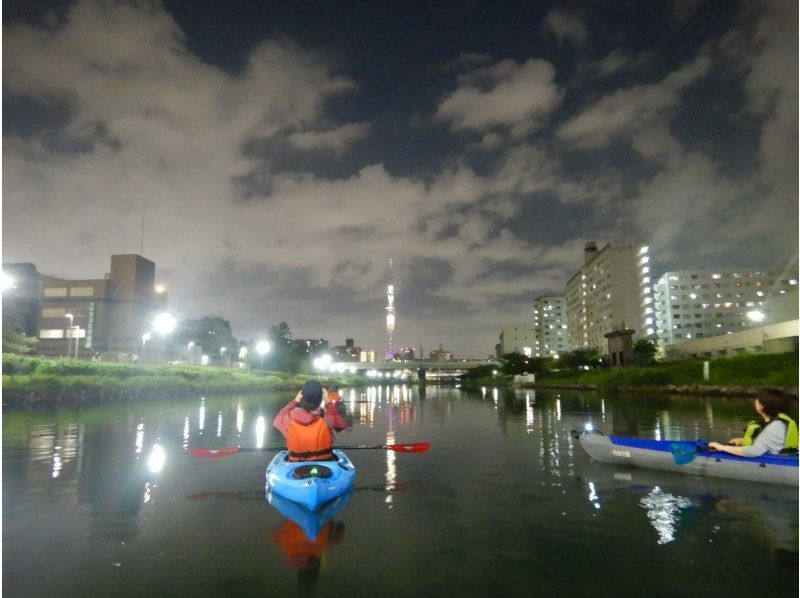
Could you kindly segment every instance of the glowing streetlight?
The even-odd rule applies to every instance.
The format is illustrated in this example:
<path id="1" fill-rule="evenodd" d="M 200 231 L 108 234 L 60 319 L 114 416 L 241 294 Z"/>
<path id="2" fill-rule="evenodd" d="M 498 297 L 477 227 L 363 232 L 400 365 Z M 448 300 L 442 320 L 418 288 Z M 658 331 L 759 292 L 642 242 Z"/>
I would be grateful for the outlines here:
<path id="1" fill-rule="evenodd" d="M 246 357 L 248 352 L 248 350 L 246 346 L 242 346 L 239 350 L 239 360 L 243 362 Z"/>
<path id="2" fill-rule="evenodd" d="M 7 290 L 15 288 L 15 280 L 11 276 L 4 272 L 2 272 L 2 276 L 0 279 L 0 284 L 2 287 L 2 291 L 4 294 Z"/>
<path id="3" fill-rule="evenodd" d="M 146 346 L 146 342 L 152 338 L 151 333 L 147 332 L 142 335 L 142 338 L 143 352 Z"/>
<path id="4" fill-rule="evenodd" d="M 757 310 L 753 310 L 746 313 L 746 317 L 753 322 L 761 325 L 761 352 L 764 353 L 765 351 L 765 345 L 766 335 L 764 327 L 764 323 L 766 319 L 766 315 L 763 311 Z"/>
<path id="5" fill-rule="evenodd" d="M 174 317 L 170 313 L 164 312 L 155 317 L 153 323 L 153 327 L 155 331 L 162 335 L 169 334 L 175 330 L 177 323 Z"/>
<path id="6" fill-rule="evenodd" d="M 262 370 L 264 366 L 264 358 L 265 354 L 269 352 L 271 348 L 271 346 L 269 342 L 265 340 L 257 341 L 256 348 L 256 352 L 260 355 L 261 365 Z"/>
<path id="7" fill-rule="evenodd" d="M 155 287 L 155 291 L 157 294 L 161 294 L 165 292 L 165 288 L 164 285 L 160 284 L 157 284 Z"/>
<path id="8" fill-rule="evenodd" d="M 324 370 L 328 369 L 331 363 L 332 359 L 330 355 L 325 354 L 318 357 L 313 360 L 313 367 L 319 370 Z"/>

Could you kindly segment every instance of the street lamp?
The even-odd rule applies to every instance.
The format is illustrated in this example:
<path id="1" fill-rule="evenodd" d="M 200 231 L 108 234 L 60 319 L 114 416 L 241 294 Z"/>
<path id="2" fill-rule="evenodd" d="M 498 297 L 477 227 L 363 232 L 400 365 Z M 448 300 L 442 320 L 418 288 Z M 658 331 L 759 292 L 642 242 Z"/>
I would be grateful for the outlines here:
<path id="1" fill-rule="evenodd" d="M 64 317 L 69 319 L 69 326 L 65 333 L 67 337 L 68 344 L 68 348 L 67 357 L 71 359 L 72 349 L 72 338 L 70 332 L 72 329 L 74 316 L 70 313 L 65 313 Z"/>
<path id="2" fill-rule="evenodd" d="M 146 343 L 151 337 L 151 332 L 147 332 L 142 335 L 142 351 L 144 355 L 146 347 Z"/>
<path id="3" fill-rule="evenodd" d="M 170 314 L 166 312 L 162 312 L 156 316 L 153 322 L 153 328 L 161 337 L 161 352 L 163 352 L 165 342 L 164 337 L 175 330 L 177 323 L 174 317 Z M 159 355 L 159 362 L 161 359 L 162 355 Z"/>
<path id="4" fill-rule="evenodd" d="M 256 345 L 256 351 L 259 353 L 261 361 L 261 370 L 264 366 L 264 355 L 270 351 L 271 347 L 270 343 L 264 340 L 260 340 Z"/>
<path id="5" fill-rule="evenodd" d="M 764 353 L 765 351 L 765 344 L 766 336 L 764 327 L 764 323 L 766 319 L 766 314 L 759 310 L 753 310 L 746 313 L 746 317 L 750 320 L 755 323 L 760 324 L 761 332 L 761 352 Z"/>
<path id="6" fill-rule="evenodd" d="M 0 282 L 1 287 L 2 285 L 2 291 L 4 294 L 7 290 L 15 288 L 15 280 L 11 276 L 4 272 L 2 272 L 2 276 Z"/>

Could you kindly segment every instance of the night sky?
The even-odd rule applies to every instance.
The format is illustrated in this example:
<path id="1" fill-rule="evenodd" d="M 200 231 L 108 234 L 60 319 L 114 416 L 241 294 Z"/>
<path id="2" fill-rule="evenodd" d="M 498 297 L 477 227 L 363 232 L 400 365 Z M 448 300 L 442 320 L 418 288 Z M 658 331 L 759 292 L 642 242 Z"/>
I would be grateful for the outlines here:
<path id="1" fill-rule="evenodd" d="M 41 272 L 73 278 L 101 278 L 113 253 L 139 253 L 143 203 L 146 207 L 143 255 L 157 263 L 157 277 L 169 290 L 171 310 L 179 317 L 223 316 L 238 339 L 250 339 L 283 320 L 297 337 L 323 337 L 342 345 L 346 337 L 381 354 L 385 344 L 384 308 L 388 258 L 394 258 L 397 313 L 396 345 L 444 346 L 460 354 L 483 355 L 492 352 L 502 324 L 530 321 L 534 296 L 562 292 L 580 264 L 586 240 L 644 242 L 652 248 L 653 273 L 692 267 L 780 265 L 796 259 L 798 243 L 798 18 L 796 1 L 423 2 L 223 1 L 115 2 L 4 1 L 3 7 L 3 262 L 34 262 Z"/>

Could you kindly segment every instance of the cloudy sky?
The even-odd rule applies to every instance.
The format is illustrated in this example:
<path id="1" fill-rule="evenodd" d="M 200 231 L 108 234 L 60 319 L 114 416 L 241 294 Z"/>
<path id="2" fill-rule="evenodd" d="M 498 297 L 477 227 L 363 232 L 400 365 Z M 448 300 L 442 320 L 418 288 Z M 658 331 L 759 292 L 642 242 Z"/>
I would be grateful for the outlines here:
<path id="1" fill-rule="evenodd" d="M 588 240 L 646 242 L 653 252 L 653 271 L 706 266 L 781 264 L 796 258 L 798 242 L 798 18 L 796 1 L 765 1 L 451 2 L 251 2 L 196 0 L 149 2 L 6 0 L 3 4 L 3 262 L 33 261 L 42 272 L 74 278 L 101 278 L 113 253 L 139 253 L 145 201 L 144 256 L 154 261 L 175 313 L 189 318 L 215 314 L 230 320 L 237 338 L 251 338 L 283 319 L 298 337 L 324 337 L 339 345 L 347 337 L 380 353 L 385 346 L 384 313 L 388 258 L 393 257 L 398 311 L 397 344 L 448 348 L 464 355 L 491 353 L 502 324 L 529 320 L 535 295 L 562 292 Z"/>

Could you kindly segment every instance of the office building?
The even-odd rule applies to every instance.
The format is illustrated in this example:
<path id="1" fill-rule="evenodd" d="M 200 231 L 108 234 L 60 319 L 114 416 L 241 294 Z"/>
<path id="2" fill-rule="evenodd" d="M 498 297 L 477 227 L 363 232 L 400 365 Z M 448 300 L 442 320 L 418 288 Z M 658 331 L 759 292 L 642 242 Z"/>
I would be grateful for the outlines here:
<path id="1" fill-rule="evenodd" d="M 430 361 L 452 361 L 454 356 L 452 352 L 445 350 L 442 344 L 440 344 L 438 349 L 430 352 L 429 357 Z"/>
<path id="2" fill-rule="evenodd" d="M 604 335 L 614 330 L 627 329 L 635 330 L 633 339 L 646 338 L 654 334 L 656 329 L 652 294 L 648 247 L 629 244 L 608 243 L 599 252 L 594 242 L 587 242 L 584 252 L 584 265 L 566 284 L 566 307 L 569 344 L 574 348 L 596 349 L 604 354 L 608 353 L 607 340 Z"/>
<path id="3" fill-rule="evenodd" d="M 534 337 L 533 356 L 540 357 L 554 356 L 570 350 L 565 297 L 561 296 L 541 296 L 534 299 L 533 321 Z"/>
<path id="4" fill-rule="evenodd" d="M 345 345 L 341 346 L 335 346 L 331 348 L 331 356 L 333 361 L 340 362 L 360 362 L 361 348 L 354 345 L 354 339 L 346 339 Z"/>
<path id="5" fill-rule="evenodd" d="M 782 268 L 721 268 L 713 270 L 685 270 L 665 272 L 655 284 L 655 301 L 658 341 L 663 346 L 726 334 L 737 333 L 747 328 L 779 323 L 778 320 L 791 319 L 782 315 L 784 310 L 776 309 L 774 314 L 768 304 L 781 304 L 775 300 L 797 288 L 797 279 L 784 273 Z"/>
<path id="6" fill-rule="evenodd" d="M 144 334 L 152 331 L 152 321 L 158 313 L 166 308 L 167 295 L 155 285 L 155 263 L 135 254 L 111 255 L 111 270 L 103 279 L 68 279 L 42 274 L 37 331 L 38 338 L 37 353 L 52 356 L 72 354 L 84 357 L 96 353 L 118 353 L 130 356 L 141 353 L 145 346 Z"/>

